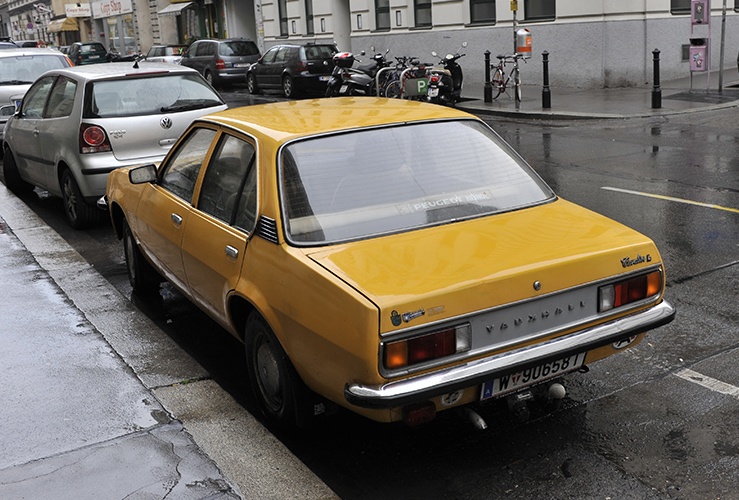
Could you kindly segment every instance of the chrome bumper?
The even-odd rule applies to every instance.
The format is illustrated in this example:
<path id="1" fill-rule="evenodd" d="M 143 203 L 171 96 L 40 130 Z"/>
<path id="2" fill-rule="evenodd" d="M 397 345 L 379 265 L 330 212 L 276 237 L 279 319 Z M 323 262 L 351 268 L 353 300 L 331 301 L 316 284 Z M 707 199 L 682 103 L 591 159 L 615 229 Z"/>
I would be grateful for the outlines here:
<path id="1" fill-rule="evenodd" d="M 503 375 L 520 371 L 527 368 L 582 352 L 591 350 L 658 327 L 668 323 L 674 319 L 676 311 L 666 300 L 650 309 L 540 344 L 529 346 L 422 375 L 375 386 L 370 386 L 359 384 L 347 384 L 344 392 L 346 400 L 353 405 L 366 408 L 390 408 L 428 399 L 436 396 L 483 383 Z"/>

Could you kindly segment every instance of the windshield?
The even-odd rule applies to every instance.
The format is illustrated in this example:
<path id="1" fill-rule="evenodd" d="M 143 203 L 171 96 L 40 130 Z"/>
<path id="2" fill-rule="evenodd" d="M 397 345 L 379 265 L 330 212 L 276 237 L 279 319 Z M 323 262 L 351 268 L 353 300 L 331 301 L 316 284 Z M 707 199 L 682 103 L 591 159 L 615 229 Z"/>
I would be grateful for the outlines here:
<path id="1" fill-rule="evenodd" d="M 60 55 L 17 55 L 19 56 L 5 57 L 0 58 L 0 84 L 32 84 L 40 75 L 49 70 L 61 68 L 68 66 L 64 57 Z"/>
<path id="2" fill-rule="evenodd" d="M 325 244 L 456 221 L 515 209 L 543 202 L 554 196 L 550 189 L 510 147 L 485 125 L 473 120 L 459 120 L 388 127 L 308 139 L 292 143 L 282 149 L 280 175 L 282 203 L 288 238 L 297 244 Z"/>
<path id="3" fill-rule="evenodd" d="M 219 44 L 219 55 L 224 56 L 243 56 L 258 55 L 259 51 L 258 48 L 254 42 L 246 41 L 230 41 L 228 42 L 223 42 Z"/>
<path id="4" fill-rule="evenodd" d="M 98 118 L 161 114 L 222 105 L 223 102 L 218 94 L 214 92 L 198 74 L 167 74 L 154 77 L 131 78 L 100 81 L 93 82 L 88 90 L 88 102 L 85 113 L 85 118 Z"/>

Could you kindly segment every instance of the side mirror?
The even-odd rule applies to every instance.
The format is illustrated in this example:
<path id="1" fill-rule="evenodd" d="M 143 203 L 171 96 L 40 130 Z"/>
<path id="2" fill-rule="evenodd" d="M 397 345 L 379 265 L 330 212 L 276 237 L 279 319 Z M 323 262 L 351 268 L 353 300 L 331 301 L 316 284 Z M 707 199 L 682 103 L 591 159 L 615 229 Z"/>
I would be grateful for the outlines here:
<path id="1" fill-rule="evenodd" d="M 156 181 L 157 177 L 157 172 L 155 164 L 149 164 L 138 167 L 129 170 L 129 181 L 133 184 L 137 184 L 150 183 Z"/>
<path id="2" fill-rule="evenodd" d="M 5 105 L 1 107 L 0 108 L 0 116 L 4 117 L 8 117 L 14 115 L 16 111 L 16 107 L 13 105 Z"/>

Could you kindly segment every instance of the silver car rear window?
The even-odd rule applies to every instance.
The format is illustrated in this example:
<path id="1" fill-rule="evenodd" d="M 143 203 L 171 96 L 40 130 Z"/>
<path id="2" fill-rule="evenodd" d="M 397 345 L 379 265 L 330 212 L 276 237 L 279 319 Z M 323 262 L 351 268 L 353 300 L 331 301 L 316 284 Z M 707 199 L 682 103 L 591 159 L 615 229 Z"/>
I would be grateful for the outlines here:
<path id="1" fill-rule="evenodd" d="M 224 104 L 221 99 L 199 75 L 170 74 L 162 76 L 95 81 L 89 86 L 84 117 L 89 118 L 101 118 L 174 113 Z"/>
<path id="2" fill-rule="evenodd" d="M 539 204 L 554 198 L 554 194 L 530 167 L 490 128 L 475 120 L 457 120 L 395 126 L 313 138 L 290 143 L 281 152 L 281 196 L 288 239 L 295 244 L 308 245 L 334 243 L 473 218 Z"/>
<path id="3" fill-rule="evenodd" d="M 22 55 L 0 58 L 0 85 L 11 82 L 19 84 L 29 84 L 34 82 L 40 75 L 49 70 L 63 68 L 68 66 L 63 56 L 51 55 Z"/>

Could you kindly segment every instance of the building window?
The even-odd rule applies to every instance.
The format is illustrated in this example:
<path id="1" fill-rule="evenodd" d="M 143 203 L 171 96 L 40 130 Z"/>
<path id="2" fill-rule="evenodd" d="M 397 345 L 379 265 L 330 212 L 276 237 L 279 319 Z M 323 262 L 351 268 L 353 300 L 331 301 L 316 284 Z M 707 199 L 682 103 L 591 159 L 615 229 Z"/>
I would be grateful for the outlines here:
<path id="1" fill-rule="evenodd" d="M 691 10 L 691 0 L 670 0 L 670 10 L 671 14 L 690 14 Z"/>
<path id="2" fill-rule="evenodd" d="M 287 8 L 286 4 L 287 0 L 278 0 L 278 8 L 280 31 L 280 35 L 285 37 L 289 35 L 288 28 Z"/>
<path id="3" fill-rule="evenodd" d="M 308 35 L 314 35 L 313 9 L 312 0 L 305 0 L 306 20 L 306 31 Z"/>
<path id="4" fill-rule="evenodd" d="M 556 17 L 556 0 L 524 0 L 524 20 L 529 21 L 553 21 Z"/>
<path id="5" fill-rule="evenodd" d="M 470 15 L 471 23 L 496 23 L 496 13 L 495 0 L 470 0 Z"/>
<path id="6" fill-rule="evenodd" d="M 432 21 L 431 0 L 414 0 L 414 7 L 415 27 L 428 27 L 432 26 Z"/>
<path id="7" fill-rule="evenodd" d="M 376 6 L 375 10 L 376 14 L 376 30 L 390 30 L 390 13 L 389 0 L 376 0 L 375 4 Z"/>

